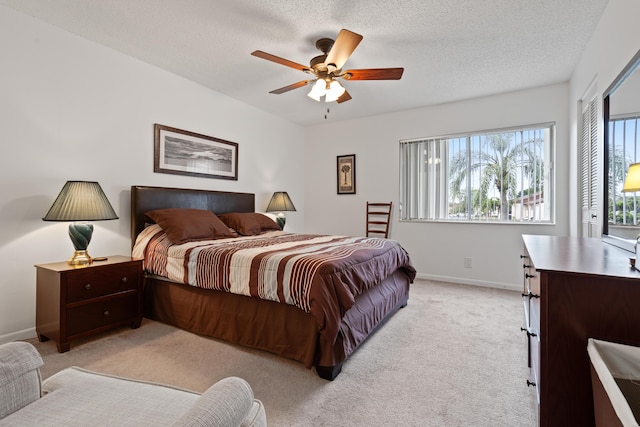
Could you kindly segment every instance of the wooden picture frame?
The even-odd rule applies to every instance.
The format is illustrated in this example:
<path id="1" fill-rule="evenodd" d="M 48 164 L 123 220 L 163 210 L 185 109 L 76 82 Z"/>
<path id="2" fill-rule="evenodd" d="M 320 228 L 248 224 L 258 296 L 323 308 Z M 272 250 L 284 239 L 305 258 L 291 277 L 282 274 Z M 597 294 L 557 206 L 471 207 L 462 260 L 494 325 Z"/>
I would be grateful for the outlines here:
<path id="1" fill-rule="evenodd" d="M 350 155 L 337 156 L 337 194 L 356 194 L 356 157 L 355 153 Z"/>
<path id="2" fill-rule="evenodd" d="M 233 180 L 238 180 L 238 145 L 237 143 L 158 124 L 154 124 L 154 172 Z"/>

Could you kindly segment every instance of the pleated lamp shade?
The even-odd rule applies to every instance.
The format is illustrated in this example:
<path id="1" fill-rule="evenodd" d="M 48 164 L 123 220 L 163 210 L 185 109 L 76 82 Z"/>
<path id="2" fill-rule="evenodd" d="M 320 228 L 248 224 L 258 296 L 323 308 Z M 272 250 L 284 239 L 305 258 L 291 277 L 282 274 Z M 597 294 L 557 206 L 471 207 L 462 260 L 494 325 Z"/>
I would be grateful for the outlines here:
<path id="1" fill-rule="evenodd" d="M 98 182 L 76 181 L 67 181 L 48 212 L 42 219 L 46 221 L 66 221 L 73 222 L 110 220 L 119 219 Z M 87 249 L 93 233 L 93 225 L 84 223 L 71 223 L 69 227 L 69 234 L 75 249 L 74 256 L 66 263 L 76 266 L 83 266 L 91 263 L 92 259 L 89 255 Z"/>
<path id="2" fill-rule="evenodd" d="M 640 191 L 640 163 L 635 163 L 630 165 L 629 169 L 626 176 L 622 192 L 633 192 Z"/>
<path id="3" fill-rule="evenodd" d="M 45 221 L 94 221 L 119 219 L 98 182 L 76 181 L 67 181 L 51 207 L 43 219 Z"/>
<path id="4" fill-rule="evenodd" d="M 266 210 L 268 212 L 273 212 L 275 211 L 279 212 L 288 211 L 297 211 L 291 200 L 287 192 L 274 192 Z"/>
<path id="5" fill-rule="evenodd" d="M 281 191 L 279 192 L 274 192 L 267 207 L 266 212 L 279 212 L 276 216 L 277 222 L 281 229 L 284 229 L 286 218 L 284 214 L 285 211 L 297 211 L 291 200 L 287 192 Z"/>

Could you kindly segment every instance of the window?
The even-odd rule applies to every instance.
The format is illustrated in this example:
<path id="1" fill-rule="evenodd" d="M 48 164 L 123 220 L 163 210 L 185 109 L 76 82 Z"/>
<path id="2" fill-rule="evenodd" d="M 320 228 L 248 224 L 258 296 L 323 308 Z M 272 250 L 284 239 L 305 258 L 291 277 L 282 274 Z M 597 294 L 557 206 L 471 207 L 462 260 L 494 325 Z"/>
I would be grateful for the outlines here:
<path id="1" fill-rule="evenodd" d="M 603 94 L 603 119 L 604 123 L 603 134 L 604 146 L 603 155 L 604 159 L 603 190 L 604 218 L 602 222 L 603 240 L 632 251 L 640 230 L 640 193 L 628 193 L 622 192 L 624 180 L 630 164 L 640 162 L 640 96 L 640 52 L 639 50 Z"/>
<path id="2" fill-rule="evenodd" d="M 608 162 L 608 193 L 607 214 L 609 230 L 615 229 L 615 235 L 634 240 L 638 234 L 638 226 L 640 222 L 640 199 L 637 193 L 626 193 L 622 192 L 625 175 L 628 170 L 630 164 L 640 162 L 640 115 L 632 115 L 624 117 L 610 117 L 608 124 L 609 145 Z"/>
<path id="3" fill-rule="evenodd" d="M 552 222 L 553 196 L 552 170 L 554 123 L 527 127 L 407 141 L 400 141 L 400 184 L 401 220 L 500 222 Z"/>

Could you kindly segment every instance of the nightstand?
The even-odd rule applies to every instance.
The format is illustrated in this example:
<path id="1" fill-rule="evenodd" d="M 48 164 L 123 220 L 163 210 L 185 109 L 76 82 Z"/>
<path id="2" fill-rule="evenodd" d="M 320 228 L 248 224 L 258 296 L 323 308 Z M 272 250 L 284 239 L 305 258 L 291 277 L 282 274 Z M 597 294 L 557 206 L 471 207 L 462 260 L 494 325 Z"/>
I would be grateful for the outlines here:
<path id="1" fill-rule="evenodd" d="M 110 256 L 106 261 L 94 261 L 91 265 L 83 267 L 73 267 L 64 262 L 36 265 L 37 273 L 36 306 L 36 331 L 40 341 L 55 340 L 59 353 L 70 350 L 70 340 L 100 332 L 112 328 L 128 324 L 133 328 L 139 328 L 142 318 L 142 261 L 124 256 Z"/>

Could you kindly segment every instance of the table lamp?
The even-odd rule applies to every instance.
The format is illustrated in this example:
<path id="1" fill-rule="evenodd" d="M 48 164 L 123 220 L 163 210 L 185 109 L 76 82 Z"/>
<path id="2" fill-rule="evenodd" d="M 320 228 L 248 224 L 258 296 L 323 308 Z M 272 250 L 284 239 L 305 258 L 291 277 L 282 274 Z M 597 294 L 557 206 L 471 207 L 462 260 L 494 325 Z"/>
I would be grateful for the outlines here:
<path id="1" fill-rule="evenodd" d="M 635 163 L 630 165 L 624 183 L 622 192 L 633 192 L 640 191 L 640 163 Z"/>
<path id="2" fill-rule="evenodd" d="M 92 259 L 87 250 L 93 231 L 93 225 L 79 221 L 97 221 L 119 219 L 98 182 L 78 181 L 67 181 L 48 212 L 42 219 L 46 221 L 71 221 L 69 228 L 69 235 L 75 249 L 73 256 L 66 262 L 73 266 L 84 266 L 92 263 Z"/>
<path id="3" fill-rule="evenodd" d="M 284 229 L 286 218 L 284 212 L 287 211 L 297 211 L 291 200 L 287 192 L 280 191 L 278 192 L 274 192 L 266 210 L 268 212 L 277 212 L 276 218 L 277 222 L 281 229 Z"/>
<path id="4" fill-rule="evenodd" d="M 629 169 L 625 178 L 622 192 L 635 192 L 640 191 L 640 163 L 635 163 L 630 165 Z M 636 270 L 640 270 L 640 266 L 638 262 L 640 255 L 640 234 L 635 241 L 634 247 L 636 255 L 634 263 L 634 267 Z"/>

